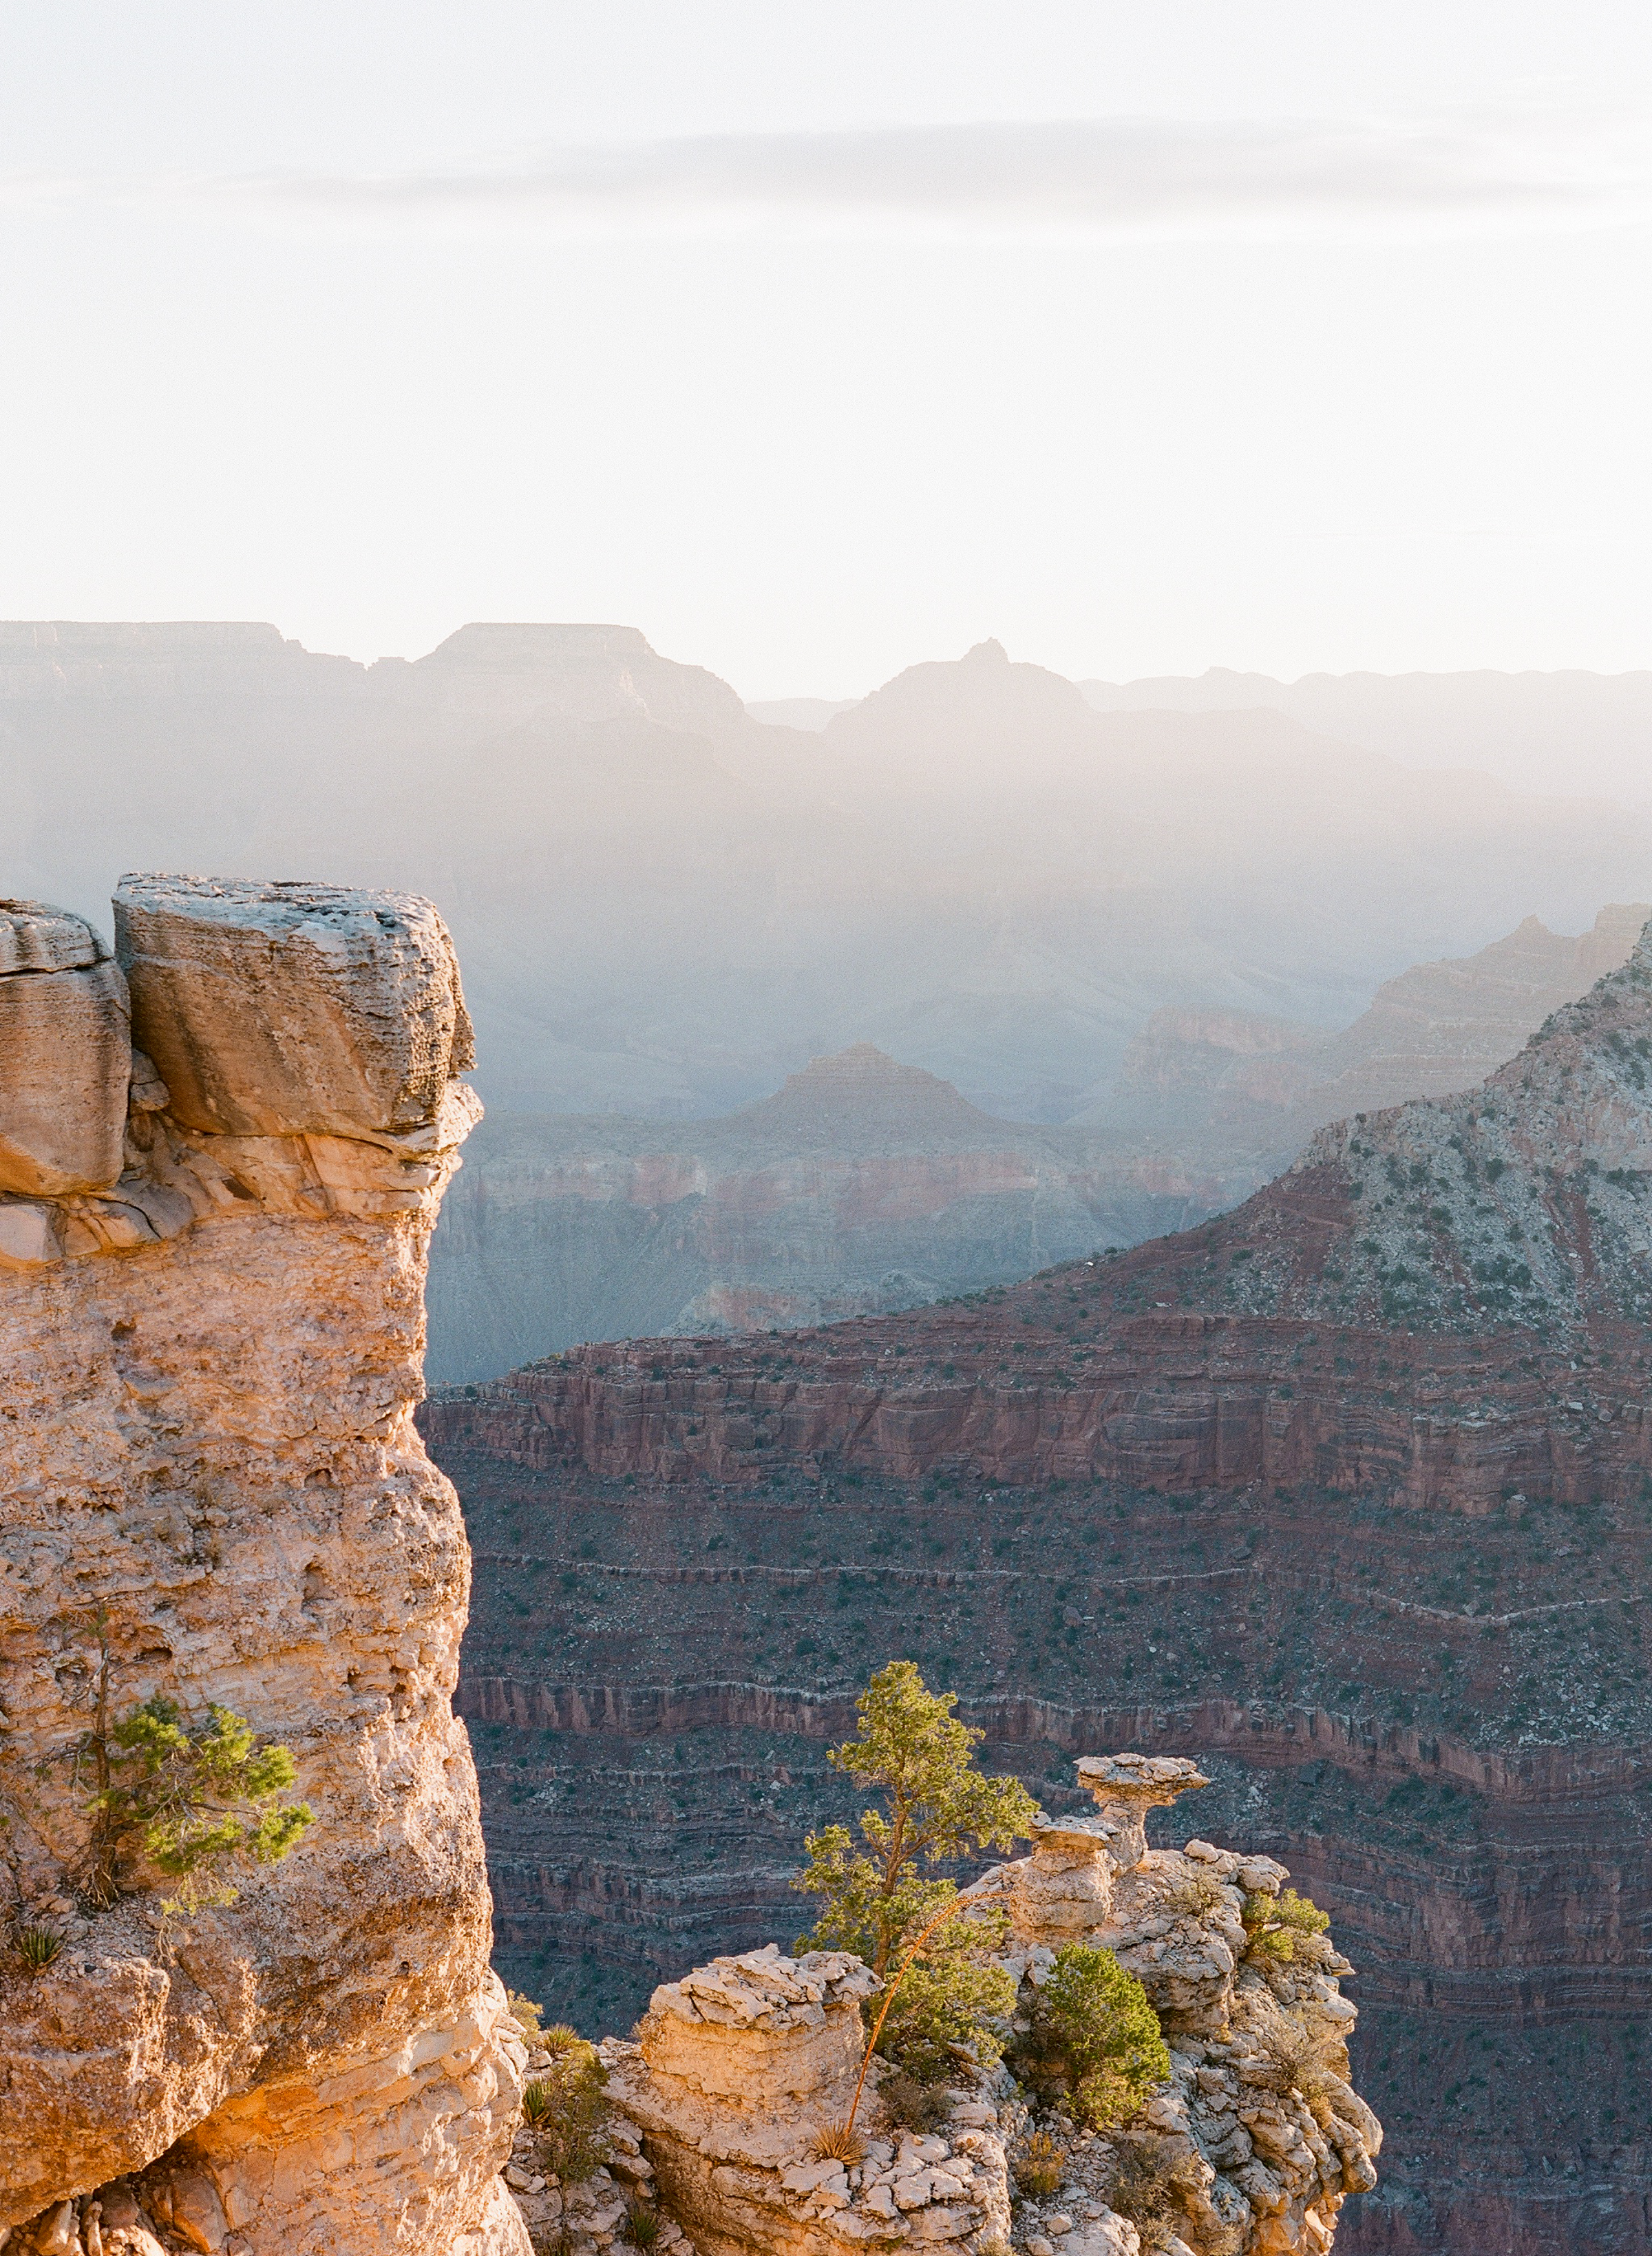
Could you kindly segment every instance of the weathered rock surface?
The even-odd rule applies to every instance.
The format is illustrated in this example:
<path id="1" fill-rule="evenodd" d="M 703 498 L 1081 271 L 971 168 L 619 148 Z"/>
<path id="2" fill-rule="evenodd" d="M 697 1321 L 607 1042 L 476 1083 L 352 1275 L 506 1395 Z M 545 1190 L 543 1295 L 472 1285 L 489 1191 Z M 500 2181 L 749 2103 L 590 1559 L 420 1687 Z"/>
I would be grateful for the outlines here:
<path id="1" fill-rule="evenodd" d="M 104 1188 L 119 1174 L 130 1066 L 130 1020 L 125 983 L 99 937 L 81 919 L 39 903 L 0 900 L 0 1193 L 54 1195 Z"/>
<path id="2" fill-rule="evenodd" d="M 1086 1837 L 1093 1872 L 1086 1918 L 1072 1917 L 1073 1827 L 1044 1826 L 1031 1857 L 987 1872 L 970 1893 L 977 1909 L 1002 1903 L 1012 1918 L 1007 1945 L 989 1944 L 1030 2004 L 1065 1943 L 1109 1948 L 1144 1985 L 1172 2044 L 1172 2080 L 1121 2133 L 1071 2141 L 1060 2189 L 1010 2213 L 1010 2166 L 1028 2112 L 1005 2073 L 979 2074 L 951 2095 L 950 2120 L 932 2133 L 916 2133 L 885 2117 L 875 2062 L 854 2121 L 865 2145 L 860 2159 L 819 2154 L 819 2136 L 845 2123 L 855 2100 L 866 2035 L 856 2003 L 875 1985 L 861 1962 L 833 1952 L 784 1957 L 775 1946 L 717 1960 L 656 1990 L 631 2043 L 605 2042 L 608 2097 L 636 2134 L 650 2185 L 708 2256 L 840 2256 L 844 2249 L 914 2244 L 960 2251 L 1007 2244 L 1136 2255 L 1137 2226 L 1109 2208 L 1105 2196 L 1131 2149 L 1148 2155 L 1173 2188 L 1154 2245 L 1183 2245 L 1198 2256 L 1321 2256 L 1347 2193 L 1372 2186 L 1381 2127 L 1350 2086 L 1346 2041 L 1356 2016 L 1338 1987 L 1348 1963 L 1317 1937 L 1288 1965 L 1254 1948 L 1241 1915 L 1248 1893 L 1276 1896 L 1287 1873 L 1270 1858 L 1236 1856 L 1195 1839 L 1184 1853 L 1145 1849 L 1141 1815 L 1206 1780 L 1190 1761 L 1127 1754 L 1079 1766 L 1102 1813 Z"/>
<path id="3" fill-rule="evenodd" d="M 152 1059 L 170 1093 L 172 1114 L 187 1128 L 265 1137 L 311 1132 L 351 1137 L 402 1136 L 432 1126 L 451 1080 L 475 1061 L 452 942 L 432 905 L 417 897 L 295 884 L 207 883 L 196 878 L 141 876 L 124 878 L 114 899 L 117 951 L 130 989 L 135 1038 Z"/>
<path id="4" fill-rule="evenodd" d="M 95 1188 L 0 1207 L 46 1221 L 33 1258 L 1 1277 L 0 1801 L 10 1897 L 0 1962 L 6 2042 L 0 2062 L 0 2222 L 18 2251 L 221 2249 L 228 2256 L 348 2256 L 416 2246 L 447 2256 L 517 2256 L 526 2238 L 500 2172 L 516 2118 L 522 2047 L 489 1965 L 489 1912 L 469 1749 L 451 1710 L 469 1567 L 455 1496 L 425 1456 L 411 1420 L 420 1387 L 424 1254 L 475 1101 L 451 1079 L 459 995 L 440 923 L 425 903 L 289 888 L 261 889 L 131 880 L 133 963 L 145 1038 L 199 1100 L 186 1118 L 141 1061 L 123 1152 Z M 166 1915 L 162 1877 L 137 1857 L 107 1908 L 88 1890 L 88 1733 L 107 1655 L 110 1722 L 159 1695 L 196 1720 L 218 1702 L 292 1749 L 314 1827 L 285 1863 L 238 1874 L 235 1901 Z M 32 1971 L 20 1946 L 30 1926 L 60 1939 L 51 1963 Z M 344 947 L 285 938 L 307 922 Z M 40 988 L 77 968 L 24 974 Z M 62 1004 L 66 1047 L 81 1023 Z"/>
<path id="5" fill-rule="evenodd" d="M 1651 1960 L 1652 1699 L 1643 1638 L 1652 1551 L 1647 1512 L 1646 1178 L 1652 994 L 1644 941 L 1633 960 L 1558 1017 L 1480 1092 L 1367 1117 L 1235 1214 L 1180 1237 L 960 1305 L 785 1336 L 587 1350 L 428 1406 L 428 1430 L 464 1490 L 482 1566 L 461 1701 L 480 1730 L 491 1851 L 511 1963 L 575 2012 L 688 1954 L 773 1933 L 798 1833 L 835 1804 L 819 1749 L 853 1727 L 853 1687 L 901 1654 L 960 1691 L 995 1760 L 1037 1777 L 1050 1750 L 1198 1754 L 1214 1781 L 1200 1829 L 1225 1851 L 1264 1845 L 1327 1907 L 1364 1976 L 1360 2081 L 1390 2127 L 1382 2186 L 1344 2217 L 1338 2246 L 1374 2256 L 1493 2244 L 1522 2256 L 1570 2244 L 1637 2256 L 1652 2247 L 1652 2162 L 1641 2099 Z M 1039 1787 L 1061 1829 L 1094 1817 Z"/>

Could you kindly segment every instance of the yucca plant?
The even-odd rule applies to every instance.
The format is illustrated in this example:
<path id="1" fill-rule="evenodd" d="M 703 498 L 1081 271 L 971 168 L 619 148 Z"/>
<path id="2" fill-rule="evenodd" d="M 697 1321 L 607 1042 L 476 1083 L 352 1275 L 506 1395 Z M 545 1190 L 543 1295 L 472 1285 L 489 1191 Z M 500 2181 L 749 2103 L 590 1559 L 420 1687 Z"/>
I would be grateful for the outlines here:
<path id="1" fill-rule="evenodd" d="M 840 2124 L 825 2126 L 815 2133 L 811 2142 L 811 2152 L 816 2161 L 835 2160 L 851 2168 L 862 2161 L 866 2152 L 866 2141 L 851 2125 Z"/>
<path id="2" fill-rule="evenodd" d="M 628 2201 L 626 2215 L 622 2229 L 625 2238 L 633 2246 L 644 2251 L 651 2249 L 658 2239 L 661 2221 L 653 2208 L 639 2198 L 634 2196 Z"/>
<path id="3" fill-rule="evenodd" d="M 25 1964 L 31 1971 L 39 1972 L 50 1966 L 59 1956 L 64 1946 L 62 1936 L 44 1925 L 31 1924 L 23 1927 L 17 1935 L 17 1949 Z"/>

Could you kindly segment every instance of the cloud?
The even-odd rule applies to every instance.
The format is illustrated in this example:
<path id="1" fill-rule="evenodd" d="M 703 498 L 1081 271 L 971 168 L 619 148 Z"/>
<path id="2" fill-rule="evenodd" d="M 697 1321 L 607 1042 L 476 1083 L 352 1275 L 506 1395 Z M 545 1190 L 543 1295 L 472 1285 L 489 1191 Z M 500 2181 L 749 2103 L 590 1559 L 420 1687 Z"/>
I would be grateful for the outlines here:
<path id="1" fill-rule="evenodd" d="M 267 180 L 256 192 L 341 215 L 525 221 L 573 234 L 755 231 L 981 236 L 1177 234 L 1596 225 L 1642 215 L 1652 208 L 1645 158 L 1627 135 L 1543 127 L 1196 123 L 1135 118 L 714 137 L 558 150 L 519 168 L 379 178 Z"/>
<path id="2" fill-rule="evenodd" d="M 280 173 L 128 183 L 13 180 L 7 201 L 155 197 L 336 224 L 492 230 L 520 227 L 571 236 L 757 235 L 994 238 L 1521 231 L 1608 226 L 1652 217 L 1652 172 L 1641 120 L 1535 116 L 1402 123 L 1198 121 L 1135 118 L 962 124 L 704 137 L 552 149 L 516 165 L 377 175 Z"/>

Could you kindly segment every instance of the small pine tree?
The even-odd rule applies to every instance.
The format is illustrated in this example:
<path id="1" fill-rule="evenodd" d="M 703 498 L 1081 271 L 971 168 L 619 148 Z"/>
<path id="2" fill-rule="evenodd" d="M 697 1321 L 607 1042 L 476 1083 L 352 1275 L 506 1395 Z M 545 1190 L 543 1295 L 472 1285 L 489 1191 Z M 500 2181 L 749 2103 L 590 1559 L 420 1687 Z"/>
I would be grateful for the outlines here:
<path id="1" fill-rule="evenodd" d="M 262 1745 L 248 1721 L 214 1703 L 204 1724 L 186 1725 L 176 1703 L 158 1695 L 118 1724 L 95 1726 L 79 1752 L 93 1766 L 94 1784 L 85 1805 L 91 1817 L 90 1896 L 100 1904 L 112 1903 L 120 1892 L 122 1861 L 134 1840 L 147 1860 L 182 1885 L 173 1909 L 193 1910 L 234 1901 L 236 1892 L 221 1875 L 243 1857 L 268 1866 L 282 1861 L 314 1821 L 309 1805 L 280 1801 L 296 1775 L 293 1756 L 285 1745 Z"/>
<path id="2" fill-rule="evenodd" d="M 1156 2015 L 1141 1983 L 1107 1949 L 1071 1943 L 1059 1950 L 1032 2003 L 1029 2035 L 1017 2050 L 1016 2065 L 1023 2080 L 1047 2097 L 1062 2097 L 1091 2127 L 1105 2131 L 1134 2116 L 1149 2093 L 1168 2081 L 1171 2063 Z"/>
<path id="3" fill-rule="evenodd" d="M 1329 1914 L 1288 1886 L 1277 1897 L 1258 1891 L 1246 1896 L 1241 1917 L 1248 1939 L 1248 1953 L 1270 1956 L 1282 1963 L 1291 1963 L 1300 1941 L 1325 1935 L 1330 1925 Z"/>
<path id="4" fill-rule="evenodd" d="M 798 1949 L 841 1949 L 858 1955 L 886 1982 L 897 1974 L 903 1938 L 919 1934 L 957 1891 L 937 1870 L 986 1846 L 1007 1849 L 1030 1830 L 1037 1806 L 1018 1779 L 985 1775 L 975 1766 L 974 1750 L 984 1735 L 955 1719 L 956 1695 L 930 1693 L 914 1663 L 896 1660 L 874 1676 L 858 1702 L 859 1736 L 827 1755 L 831 1765 L 885 1797 L 886 1808 L 862 1812 L 856 1837 L 846 1825 L 831 1825 L 806 1837 L 807 1863 L 791 1885 L 821 1900 L 821 1911 Z M 960 2049 L 996 2057 L 994 2026 L 1013 2009 L 1013 1986 L 1004 1969 L 979 1963 L 996 1938 L 992 1914 L 939 1920 L 890 2001 L 878 2048 L 921 2079 L 937 2080 Z M 875 2020 L 879 2000 L 868 2001 L 868 2018 Z"/>

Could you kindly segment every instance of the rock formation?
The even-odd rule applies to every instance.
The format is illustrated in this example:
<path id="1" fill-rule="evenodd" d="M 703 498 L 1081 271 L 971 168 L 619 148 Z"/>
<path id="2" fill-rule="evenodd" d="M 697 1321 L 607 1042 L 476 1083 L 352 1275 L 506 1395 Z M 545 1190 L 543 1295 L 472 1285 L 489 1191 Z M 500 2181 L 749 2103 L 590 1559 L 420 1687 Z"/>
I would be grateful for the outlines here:
<path id="1" fill-rule="evenodd" d="M 1323 2256 L 1346 2195 L 1374 2184 L 1381 2127 L 1350 2086 L 1346 2042 L 1356 2016 L 1338 1980 L 1353 1970 L 1322 1937 L 1306 1937 L 1287 1962 L 1257 1945 L 1255 1905 L 1277 1898 L 1287 1873 L 1271 1858 L 1224 1852 L 1196 1838 L 1182 1852 L 1147 1849 L 1142 1816 L 1207 1781 L 1188 1760 L 1126 1754 L 1079 1765 L 1100 1816 L 1041 1822 L 1032 1855 L 981 1875 L 966 1895 L 974 1910 L 1008 1911 L 987 1950 L 1017 1982 L 1020 2027 L 1065 1945 L 1106 1948 L 1142 1983 L 1170 2042 L 1170 2077 L 1125 2125 L 1104 2135 L 1068 2126 L 1058 2182 L 1034 2190 L 1013 2182 L 1030 2111 L 1004 2069 L 963 2072 L 926 2133 L 909 2128 L 882 2092 L 886 2063 L 874 2060 L 861 2090 L 865 2030 L 859 2005 L 876 1986 L 860 1960 L 831 1951 L 786 1957 L 775 1945 L 715 1960 L 657 1988 L 631 2040 L 601 2048 L 622 2141 L 614 2165 L 632 2189 L 658 2201 L 702 2256 L 830 2256 L 910 2243 L 948 2252 L 1018 2246 L 1036 2256 L 1137 2256 L 1150 2220 L 1149 2246 L 1209 2256 Z M 605 2170 L 609 2203 L 564 2188 L 538 2235 L 547 2245 L 579 2216 L 598 2247 L 612 2237 L 625 2195 Z M 862 2151 L 833 2153 L 828 2136 L 856 2110 Z M 1149 2207 L 1121 2190 L 1145 2177 L 1158 2189 Z"/>
<path id="2" fill-rule="evenodd" d="M 0 1478 L 7 1498 L 0 1544 L 0 1837 L 8 1894 L 0 1940 L 0 2242 L 11 2256 L 154 2256 L 158 2247 L 258 2256 L 355 2256 L 416 2245 L 438 2256 L 517 2256 L 526 2235 L 500 2175 L 517 2115 L 522 2046 L 489 1964 L 489 1910 L 469 1749 L 451 1710 L 469 1567 L 455 1496 L 418 1440 L 424 1258 L 442 1191 L 478 1105 L 460 1075 L 472 1061 L 456 968 L 440 919 L 411 895 L 134 877 L 116 898 L 118 961 L 81 920 L 32 902 L 0 902 Z M 123 1837 L 108 1886 L 94 1885 L 95 1796 L 125 1721 L 154 1698 L 197 1724 L 215 1703 L 291 1752 L 314 1823 L 286 1859 L 181 1901 L 139 1836 Z"/>
<path id="3" fill-rule="evenodd" d="M 1485 2243 L 1525 2256 L 1562 2242 L 1646 2256 L 1643 2020 L 1652 1997 L 1644 1781 L 1652 1777 L 1652 1706 L 1641 1613 L 1652 1574 L 1645 1185 L 1652 1177 L 1652 942 L 1475 1090 L 1329 1129 L 1281 1181 L 1199 1230 L 965 1302 L 787 1336 L 582 1350 L 428 1406 L 428 1432 L 463 1490 L 482 1569 L 460 1703 L 475 1721 L 503 1935 L 518 1976 L 582 2012 L 636 1998 L 636 1960 L 664 1975 L 694 1947 L 766 1940 L 800 1822 L 836 1806 L 817 1751 L 851 1723 L 854 1684 L 901 1654 L 959 1691 L 997 1762 L 1037 1776 L 1051 1751 L 1199 1755 L 1213 1781 L 1205 1837 L 1237 1854 L 1260 1844 L 1300 1872 L 1363 1970 L 1360 2083 L 1390 2126 L 1382 2188 L 1351 2205 L 1338 2245 L 1369 2256 Z"/>

